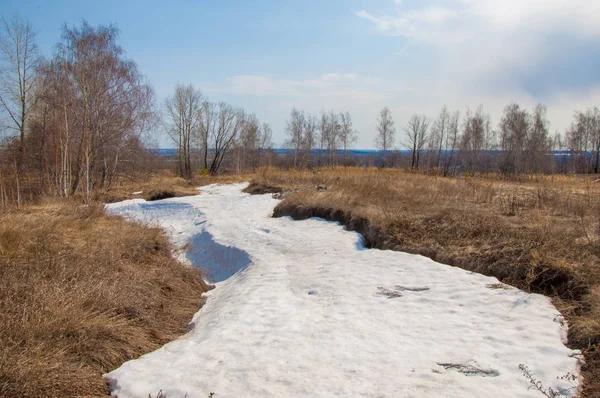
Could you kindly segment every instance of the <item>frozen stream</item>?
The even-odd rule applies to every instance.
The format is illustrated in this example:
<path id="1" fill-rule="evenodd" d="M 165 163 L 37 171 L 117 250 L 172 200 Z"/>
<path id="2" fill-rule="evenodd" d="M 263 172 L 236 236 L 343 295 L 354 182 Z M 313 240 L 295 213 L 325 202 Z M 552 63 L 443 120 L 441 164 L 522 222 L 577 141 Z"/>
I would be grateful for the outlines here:
<path id="1" fill-rule="evenodd" d="M 528 389 L 529 383 L 518 367 L 524 363 L 544 386 L 572 387 L 571 383 L 556 379 L 568 372 L 578 373 L 576 354 L 562 343 L 567 329 L 560 324 L 561 317 L 547 298 L 497 284 L 498 280 L 437 263 L 421 256 L 389 251 L 362 249 L 359 235 L 336 224 L 315 219 L 303 221 L 270 217 L 277 202 L 268 195 L 252 196 L 242 193 L 243 184 L 203 187 L 201 195 L 150 202 L 138 199 L 107 205 L 108 212 L 163 227 L 177 246 L 192 244 L 191 250 L 181 258 L 208 269 L 217 288 L 208 293 L 206 305 L 193 317 L 195 327 L 186 335 L 105 375 L 119 398 L 155 396 L 160 390 L 170 398 L 183 397 L 234 397 L 312 397 L 317 396 L 416 397 L 544 397 L 540 392 Z"/>

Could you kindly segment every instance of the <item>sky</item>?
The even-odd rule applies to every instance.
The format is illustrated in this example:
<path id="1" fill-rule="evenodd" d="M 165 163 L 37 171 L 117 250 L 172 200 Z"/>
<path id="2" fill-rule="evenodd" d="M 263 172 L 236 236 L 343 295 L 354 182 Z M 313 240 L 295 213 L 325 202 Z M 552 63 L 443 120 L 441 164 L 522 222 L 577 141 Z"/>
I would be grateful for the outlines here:
<path id="1" fill-rule="evenodd" d="M 396 144 L 401 149 L 404 141 L 402 128 L 412 114 L 423 114 L 434 119 L 444 105 L 463 114 L 482 105 L 496 127 L 505 105 L 514 101 L 531 110 L 538 102 L 547 105 L 551 131 L 563 132 L 571 123 L 574 111 L 600 105 L 600 1 L 596 0 L 308 0 L 224 0 L 220 1 L 194 0 L 106 0 L 102 1 L 40 0 L 3 0 L 0 4 L 0 15 L 9 17 L 15 14 L 30 20 L 38 34 L 39 45 L 44 56 L 51 57 L 64 25 L 77 26 L 84 20 L 93 25 L 116 24 L 121 31 L 119 43 L 153 86 L 159 106 L 178 83 L 191 83 L 212 101 L 224 101 L 243 108 L 272 126 L 275 146 L 281 146 L 285 138 L 285 123 L 293 106 L 318 115 L 321 110 L 349 111 L 359 135 L 355 148 L 373 149 L 377 115 L 383 106 L 390 107 L 397 131 Z M 172 146 L 164 135 L 158 140 L 161 147 Z"/>

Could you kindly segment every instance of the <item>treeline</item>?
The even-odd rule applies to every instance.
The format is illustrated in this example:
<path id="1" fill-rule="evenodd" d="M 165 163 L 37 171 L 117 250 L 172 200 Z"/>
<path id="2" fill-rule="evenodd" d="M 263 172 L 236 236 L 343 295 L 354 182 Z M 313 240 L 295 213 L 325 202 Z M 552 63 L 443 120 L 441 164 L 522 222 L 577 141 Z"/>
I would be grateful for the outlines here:
<path id="1" fill-rule="evenodd" d="M 445 175 L 479 172 L 499 172 L 509 176 L 530 173 L 600 173 L 600 111 L 596 106 L 584 112 L 576 111 L 573 122 L 564 135 L 557 132 L 550 134 L 546 107 L 540 103 L 530 111 L 515 103 L 506 106 L 496 129 L 492 126 L 490 114 L 485 112 L 482 105 L 474 111 L 468 110 L 462 118 L 459 111 L 451 111 L 445 105 L 436 117 L 430 118 L 424 115 L 412 115 L 398 134 L 391 110 L 385 106 L 380 112 L 376 121 L 374 144 L 379 151 L 378 156 L 348 156 L 346 149 L 356 141 L 357 133 L 353 128 L 349 113 L 321 112 L 320 124 L 316 124 L 317 119 L 294 108 L 288 120 L 286 131 L 288 138 L 285 145 L 293 152 L 293 160 L 289 158 L 287 163 L 296 167 L 318 167 L 322 165 L 361 165 L 385 167 L 404 167 L 423 172 Z M 323 155 L 327 161 L 322 162 Z"/>
<path id="2" fill-rule="evenodd" d="M 156 105 L 154 92 L 134 61 L 128 59 L 118 43 L 119 31 L 115 26 L 91 26 L 84 21 L 80 27 L 63 27 L 62 37 L 50 59 L 40 56 L 33 27 L 28 21 L 15 17 L 9 20 L 2 19 L 0 39 L 0 131 L 4 137 L 0 142 L 0 208 L 47 195 L 65 197 L 78 196 L 89 202 L 93 190 L 110 188 L 117 180 L 124 178 L 136 180 L 164 167 L 174 168 L 183 178 L 190 178 L 197 171 L 213 175 L 225 168 L 239 172 L 271 163 L 274 156 L 270 127 L 242 109 L 223 103 L 212 103 L 191 85 L 177 85 L 173 94 L 162 104 Z M 144 138 L 166 133 L 176 144 L 178 154 L 176 165 L 151 151 Z"/>
<path id="3" fill-rule="evenodd" d="M 374 144 L 380 150 L 377 156 L 359 158 L 348 151 L 358 139 L 349 112 L 323 111 L 315 115 L 293 108 L 285 127 L 287 154 L 278 154 L 273 148 L 271 127 L 255 116 L 229 104 L 212 102 L 193 86 L 179 84 L 163 104 L 156 104 L 154 92 L 134 61 L 128 59 L 118 43 L 119 31 L 115 26 L 91 26 L 84 21 L 79 27 L 65 27 L 53 55 L 47 59 L 39 55 L 34 29 L 29 22 L 16 18 L 3 20 L 0 35 L 0 132 L 6 133 L 0 143 L 0 206 L 46 195 L 65 197 L 79 196 L 88 201 L 94 190 L 110 188 L 117 180 L 144 178 L 160 168 L 169 167 L 186 179 L 197 173 L 214 175 L 224 171 L 241 172 L 266 165 L 288 168 L 312 168 L 341 165 L 366 165 L 384 167 L 405 167 L 424 172 L 451 175 L 468 172 L 501 172 L 506 174 L 567 172 L 574 173 L 600 173 L 600 112 L 598 108 L 576 113 L 572 124 L 565 134 L 550 135 L 545 106 L 540 104 L 530 111 L 514 103 L 506 107 L 497 126 L 492 126 L 490 116 L 481 106 L 463 115 L 444 106 L 437 116 L 413 115 L 401 129 L 398 137 L 391 109 L 384 107 L 376 120 Z M 165 132 L 174 142 L 177 152 L 176 159 L 161 157 L 149 149 L 145 137 Z M 566 154 L 560 162 L 553 152 L 559 150 Z"/>
<path id="4" fill-rule="evenodd" d="M 284 145 L 291 149 L 293 158 L 291 166 L 295 168 L 318 167 L 323 165 L 334 166 L 338 164 L 339 160 L 338 151 L 342 150 L 342 161 L 345 165 L 347 161 L 347 150 L 357 139 L 357 132 L 353 127 L 351 116 L 348 112 L 337 113 L 332 110 L 328 112 L 322 111 L 318 117 L 293 108 L 289 119 L 286 124 L 286 133 L 288 137 Z M 316 154 L 314 149 L 318 150 Z"/>
<path id="5" fill-rule="evenodd" d="M 225 103 L 214 103 L 205 98 L 200 91 L 190 84 L 188 85 L 176 85 L 174 94 L 165 100 L 164 111 L 164 129 L 177 147 L 177 167 L 179 175 L 185 178 L 191 178 L 194 171 L 200 169 L 203 174 L 217 174 L 225 162 L 229 168 L 235 168 L 237 172 L 244 170 L 253 170 L 258 167 L 271 163 L 274 155 L 272 141 L 272 131 L 268 123 L 261 123 L 254 114 L 247 114 L 244 110 Z"/>
<path id="6" fill-rule="evenodd" d="M 112 184 L 118 172 L 131 168 L 139 168 L 149 155 L 142 144 L 141 136 L 155 121 L 153 105 L 154 97 L 153 92 L 134 62 L 125 58 L 123 50 L 117 43 L 119 31 L 113 26 L 93 27 L 84 22 L 80 27 L 71 28 L 65 27 L 54 54 L 49 60 L 39 56 L 33 28 L 28 22 L 14 18 L 8 21 L 4 19 L 0 48 L 4 61 L 0 70 L 0 101 L 6 117 L 5 128 L 17 134 L 8 134 L 0 150 L 0 195 L 3 202 L 15 200 L 19 203 L 25 198 L 47 194 L 65 197 L 81 194 L 87 201 L 93 188 L 104 188 Z"/>

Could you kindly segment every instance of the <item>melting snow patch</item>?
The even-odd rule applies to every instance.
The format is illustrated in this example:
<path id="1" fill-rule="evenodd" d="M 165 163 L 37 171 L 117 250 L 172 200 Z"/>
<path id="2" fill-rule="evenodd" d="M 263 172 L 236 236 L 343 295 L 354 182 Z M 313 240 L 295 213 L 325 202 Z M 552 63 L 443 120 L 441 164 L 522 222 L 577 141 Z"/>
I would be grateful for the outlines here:
<path id="1" fill-rule="evenodd" d="M 202 187 L 202 195 L 148 203 L 139 199 L 107 205 L 108 212 L 164 228 L 183 261 L 209 269 L 217 288 L 206 294 L 207 302 L 192 320 L 194 327 L 184 336 L 105 375 L 113 394 L 123 398 L 155 395 L 159 391 L 170 398 L 187 397 L 241 397 L 355 396 L 376 397 L 538 397 L 518 365 L 525 364 L 544 386 L 562 388 L 561 375 L 579 373 L 580 355 L 560 342 L 568 330 L 548 298 L 511 288 L 505 289 L 493 278 L 443 265 L 423 257 L 393 251 L 365 250 L 359 244 L 361 236 L 337 224 L 315 219 L 301 221 L 269 217 L 278 202 L 269 195 L 250 195 L 240 192 L 245 185 Z"/>

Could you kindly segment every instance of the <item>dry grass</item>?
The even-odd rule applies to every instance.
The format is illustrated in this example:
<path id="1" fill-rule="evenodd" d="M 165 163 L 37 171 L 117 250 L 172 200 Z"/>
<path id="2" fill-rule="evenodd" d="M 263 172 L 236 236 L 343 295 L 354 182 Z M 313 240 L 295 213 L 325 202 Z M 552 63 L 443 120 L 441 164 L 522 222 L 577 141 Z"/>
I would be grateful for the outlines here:
<path id="1" fill-rule="evenodd" d="M 422 254 L 441 262 L 497 277 L 503 282 L 526 290 L 550 295 L 570 323 L 569 341 L 572 346 L 584 350 L 587 362 L 583 372 L 585 383 L 583 397 L 600 397 L 600 248 L 599 223 L 600 185 L 589 178 L 562 176 L 524 176 L 518 181 L 504 180 L 499 174 L 462 178 L 441 178 L 394 170 L 341 168 L 311 172 L 282 172 L 272 169 L 261 170 L 254 183 L 298 190 L 295 194 L 287 196 L 275 210 L 275 216 L 290 215 L 297 219 L 317 216 L 341 222 L 362 233 L 369 246 Z M 318 192 L 315 186 L 328 186 L 327 190 Z"/>
<path id="2" fill-rule="evenodd" d="M 123 180 L 107 189 L 94 191 L 94 200 L 106 203 L 111 203 L 129 199 L 139 198 L 149 200 L 159 200 L 167 198 L 196 195 L 198 194 L 197 187 L 215 183 L 226 183 L 243 182 L 248 180 L 247 176 L 232 175 L 210 176 L 205 176 L 199 175 L 192 179 L 188 180 L 178 177 L 173 173 L 167 170 L 154 175 L 144 181 L 135 181 Z M 139 194 L 134 195 L 134 192 L 142 192 Z"/>
<path id="3" fill-rule="evenodd" d="M 186 325 L 202 303 L 201 293 L 208 290 L 198 270 L 186 267 L 172 259 L 170 245 L 160 230 L 125 222 L 121 218 L 105 216 L 100 205 L 83 206 L 72 203 L 56 202 L 14 210 L 0 216 L 0 397 L 102 396 L 107 394 L 107 385 L 100 375 L 119 366 L 125 361 L 153 350 L 185 332 Z"/>

